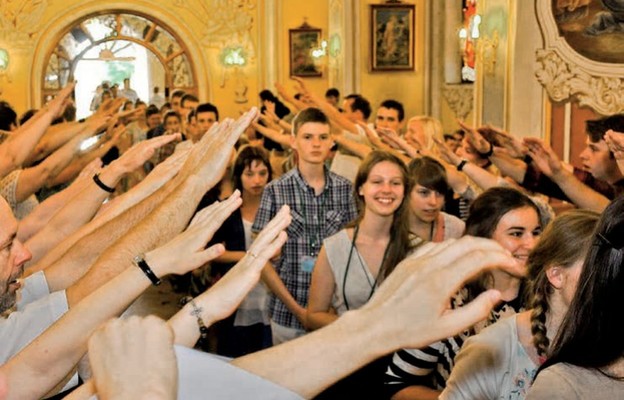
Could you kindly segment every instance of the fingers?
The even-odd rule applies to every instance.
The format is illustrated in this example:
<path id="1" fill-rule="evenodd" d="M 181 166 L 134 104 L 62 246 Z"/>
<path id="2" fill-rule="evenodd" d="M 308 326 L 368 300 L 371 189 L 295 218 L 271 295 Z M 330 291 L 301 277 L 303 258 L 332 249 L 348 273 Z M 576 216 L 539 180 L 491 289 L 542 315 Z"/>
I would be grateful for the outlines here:
<path id="1" fill-rule="evenodd" d="M 257 255 L 262 249 L 270 244 L 279 234 L 283 230 L 290 224 L 291 220 L 290 209 L 288 205 L 284 205 L 271 221 L 269 222 L 256 238 L 250 248 L 250 252 Z"/>
<path id="2" fill-rule="evenodd" d="M 202 251 L 195 254 L 192 261 L 194 265 L 191 269 L 194 269 L 203 265 L 213 260 L 222 255 L 225 251 L 225 247 L 221 244 L 216 244 Z"/>
<path id="3" fill-rule="evenodd" d="M 446 333 L 437 339 L 439 340 L 448 337 L 448 334 L 454 335 L 477 323 L 487 318 L 491 310 L 500 300 L 500 292 L 493 290 L 489 290 L 482 293 L 475 299 L 469 303 L 463 306 L 444 314 L 440 320 L 440 329 Z"/>
<path id="4" fill-rule="evenodd" d="M 235 210 L 241 205 L 242 201 L 240 198 L 240 193 L 237 189 L 229 198 L 221 202 L 216 202 L 197 213 L 191 222 L 187 230 L 193 229 L 203 231 L 212 225 L 217 225 L 216 228 L 220 227 L 222 224 L 231 214 Z"/>

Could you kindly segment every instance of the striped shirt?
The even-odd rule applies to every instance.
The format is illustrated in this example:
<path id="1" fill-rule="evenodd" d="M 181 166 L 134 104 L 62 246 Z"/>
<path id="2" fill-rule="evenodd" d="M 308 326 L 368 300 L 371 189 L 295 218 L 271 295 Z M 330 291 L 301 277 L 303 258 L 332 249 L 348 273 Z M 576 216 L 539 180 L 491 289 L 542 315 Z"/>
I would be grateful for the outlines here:
<path id="1" fill-rule="evenodd" d="M 276 271 L 287 288 L 299 305 L 306 308 L 308 300 L 308 292 L 311 280 L 311 269 L 307 268 L 316 258 L 324 239 L 336 233 L 357 216 L 356 206 L 353 197 L 352 184 L 347 180 L 325 169 L 325 186 L 318 196 L 301 175 L 296 167 L 278 179 L 268 184 L 264 190 L 260 205 L 251 231 L 257 233 L 268 223 L 284 204 L 288 204 L 291 209 L 292 221 L 287 230 L 288 239 L 282 249 L 281 255 L 274 263 Z M 269 305 L 271 317 L 279 325 L 303 330 L 304 328 L 296 318 L 278 298 L 271 294 Z"/>
<path id="2" fill-rule="evenodd" d="M 503 302 L 492 310 L 488 318 L 469 330 L 452 337 L 439 341 L 420 349 L 402 349 L 395 353 L 386 371 L 385 382 L 388 399 L 401 390 L 411 386 L 424 386 L 437 390 L 443 390 L 454 366 L 455 357 L 461 348 L 466 339 L 488 326 L 503 318 L 513 315 L 523 310 L 521 302 L 519 297 L 509 302 Z M 451 308 L 461 307 L 464 303 L 467 293 L 464 288 L 452 301 Z"/>

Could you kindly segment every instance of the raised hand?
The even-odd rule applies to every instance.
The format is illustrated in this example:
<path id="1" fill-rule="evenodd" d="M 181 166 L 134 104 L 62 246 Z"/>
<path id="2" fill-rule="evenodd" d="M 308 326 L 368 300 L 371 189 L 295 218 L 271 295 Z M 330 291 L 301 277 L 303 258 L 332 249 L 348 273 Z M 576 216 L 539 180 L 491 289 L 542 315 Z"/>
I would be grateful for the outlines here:
<path id="1" fill-rule="evenodd" d="M 133 316 L 126 319 L 112 319 L 95 332 L 89 340 L 88 347 L 89 360 L 92 369 L 95 388 L 99 398 L 105 400 L 150 398 L 165 400 L 177 399 L 177 365 L 173 344 L 174 334 L 166 322 L 154 316 L 143 317 Z"/>
<path id="2" fill-rule="evenodd" d="M 197 213 L 185 231 L 180 234 L 164 245 L 145 254 L 145 260 L 152 268 L 158 277 L 172 273 L 181 275 L 203 265 L 222 254 L 225 249 L 221 243 L 204 249 L 208 242 L 223 223 L 242 203 L 240 193 L 237 189 L 228 199 L 221 202 L 216 202 Z"/>
<path id="3" fill-rule="evenodd" d="M 527 155 L 528 151 L 527 147 L 521 139 L 497 127 L 489 125 L 478 129 L 486 129 L 490 132 L 497 138 L 499 143 L 506 149 L 509 155 L 515 158 L 523 158 Z"/>
<path id="4" fill-rule="evenodd" d="M 253 107 L 252 109 L 241 116 L 238 120 L 234 121 L 227 119 L 218 124 L 215 123 L 199 142 L 194 145 L 180 173 L 180 177 L 187 177 L 193 175 L 197 176 L 202 184 L 206 185 L 207 189 L 213 187 L 222 177 L 231 156 L 231 152 L 234 145 L 240 136 L 256 117 L 258 113 L 257 108 Z"/>
<path id="5" fill-rule="evenodd" d="M 489 142 L 479 133 L 477 129 L 467 125 L 462 121 L 458 120 L 459 124 L 465 132 L 468 141 L 475 149 L 478 153 L 482 154 L 486 154 L 489 152 L 493 145 Z"/>
<path id="6" fill-rule="evenodd" d="M 437 147 L 439 151 L 439 156 L 446 162 L 456 167 L 461 162 L 461 158 L 451 150 L 448 147 L 445 142 L 436 137 L 433 137 L 434 142 Z"/>
<path id="7" fill-rule="evenodd" d="M 493 267 L 515 270 L 516 261 L 496 242 L 488 239 L 464 237 L 456 241 L 433 247 L 416 258 L 409 258 L 401 262 L 380 287 L 368 303 L 358 311 L 367 315 L 368 319 L 380 325 L 395 348 L 419 348 L 441 339 L 452 336 L 486 317 L 492 308 L 500 299 L 500 293 L 492 289 L 481 294 L 477 299 L 463 307 L 452 311 L 448 309 L 449 300 L 466 281 L 485 269 Z"/>
<path id="8" fill-rule="evenodd" d="M 608 130 L 605 135 L 604 138 L 609 148 L 614 155 L 615 159 L 619 161 L 624 159 L 624 133 L 612 130 Z"/>
<path id="9" fill-rule="evenodd" d="M 528 152 L 537 168 L 543 172 L 546 176 L 551 177 L 563 170 L 563 164 L 551 147 L 545 145 L 541 139 L 528 137 L 524 139 L 524 144 L 528 147 Z"/>
<path id="10" fill-rule="evenodd" d="M 55 98 L 50 101 L 47 105 L 49 110 L 55 118 L 62 116 L 63 113 L 70 99 L 71 94 L 75 88 L 76 82 L 70 82 L 62 89 L 58 92 Z"/>
<path id="11" fill-rule="evenodd" d="M 287 240 L 286 229 L 291 221 L 290 208 L 285 205 L 280 210 L 258 235 L 243 258 L 214 285 L 206 292 L 198 297 L 196 301 L 201 303 L 208 311 L 208 321 L 218 321 L 232 314 L 250 290 L 258 283 L 262 270 L 266 264 L 277 252 Z"/>
<path id="12" fill-rule="evenodd" d="M 181 138 L 180 134 L 175 134 L 171 135 L 164 135 L 141 141 L 135 144 L 120 156 L 115 162 L 127 173 L 131 172 L 144 165 L 144 163 L 154 155 L 157 149 L 168 143 L 172 142 Z"/>

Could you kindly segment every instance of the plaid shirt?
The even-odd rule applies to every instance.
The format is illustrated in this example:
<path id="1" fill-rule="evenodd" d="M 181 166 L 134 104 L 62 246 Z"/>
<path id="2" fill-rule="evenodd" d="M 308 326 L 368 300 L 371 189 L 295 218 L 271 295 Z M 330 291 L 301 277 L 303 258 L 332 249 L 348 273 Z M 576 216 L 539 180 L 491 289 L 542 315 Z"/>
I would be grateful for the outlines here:
<path id="1" fill-rule="evenodd" d="M 252 228 L 252 232 L 259 232 L 285 203 L 291 207 L 292 221 L 287 230 L 288 239 L 282 249 L 281 255 L 274 265 L 278 274 L 293 297 L 303 307 L 307 307 L 309 286 L 311 281 L 311 272 L 303 271 L 301 263 L 304 256 L 317 257 L 323 240 L 337 232 L 347 223 L 355 219 L 357 212 L 351 182 L 327 170 L 325 172 L 325 187 L 320 195 L 316 195 L 314 189 L 308 185 L 299 172 L 298 168 L 294 168 L 277 180 L 268 184 L 264 190 L 260 205 Z M 272 295 L 270 299 L 269 307 L 272 319 L 280 325 L 303 330 L 304 328 L 297 319 L 277 297 Z"/>

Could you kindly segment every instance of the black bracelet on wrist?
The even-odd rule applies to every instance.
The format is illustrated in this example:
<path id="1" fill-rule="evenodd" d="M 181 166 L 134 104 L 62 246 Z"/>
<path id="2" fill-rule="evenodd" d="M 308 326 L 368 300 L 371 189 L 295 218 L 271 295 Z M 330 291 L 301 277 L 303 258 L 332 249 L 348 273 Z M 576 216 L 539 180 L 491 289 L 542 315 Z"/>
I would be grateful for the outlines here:
<path id="1" fill-rule="evenodd" d="M 479 153 L 479 155 L 483 158 L 488 158 L 492 156 L 494 151 L 494 147 L 492 143 L 491 142 L 487 142 L 490 144 L 490 149 L 485 153 Z"/>
<path id="2" fill-rule="evenodd" d="M 144 255 L 139 255 L 134 258 L 134 263 L 139 267 L 155 287 L 161 284 L 161 279 L 156 276 L 153 271 L 144 259 Z"/>
<path id="3" fill-rule="evenodd" d="M 461 172 L 466 164 L 468 163 L 468 160 L 464 159 L 463 158 L 457 166 L 457 170 Z"/>
<path id="4" fill-rule="evenodd" d="M 113 193 L 115 190 L 115 188 L 114 187 L 110 187 L 105 184 L 101 181 L 99 177 L 99 173 L 97 173 L 93 176 L 93 180 L 97 185 L 99 187 L 103 190 L 109 193 Z"/>

